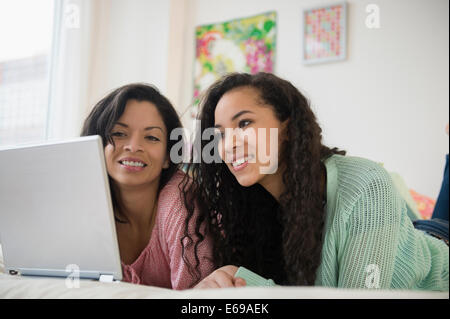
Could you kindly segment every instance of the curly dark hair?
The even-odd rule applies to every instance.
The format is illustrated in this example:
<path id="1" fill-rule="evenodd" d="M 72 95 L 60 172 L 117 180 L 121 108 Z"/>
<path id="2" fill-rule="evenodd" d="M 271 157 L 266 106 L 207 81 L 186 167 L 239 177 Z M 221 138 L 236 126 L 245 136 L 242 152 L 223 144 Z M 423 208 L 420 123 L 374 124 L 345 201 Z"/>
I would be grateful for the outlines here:
<path id="1" fill-rule="evenodd" d="M 253 75 L 242 73 L 232 73 L 223 77 L 209 88 L 202 102 L 199 116 L 201 127 L 199 134 L 215 125 L 214 111 L 222 96 L 229 91 L 239 87 L 250 87 L 257 90 L 263 103 L 272 106 L 279 121 L 289 120 L 286 133 L 287 138 L 280 147 L 280 167 L 285 190 L 278 202 L 259 183 L 248 187 L 241 186 L 223 161 L 219 163 L 188 163 L 189 181 L 185 180 L 183 186 L 184 200 L 188 213 L 183 241 L 183 257 L 192 272 L 198 274 L 197 246 L 207 236 L 211 236 L 213 243 L 213 257 L 217 267 L 229 264 L 245 267 L 263 276 L 274 279 L 277 283 L 287 285 L 313 285 L 320 261 L 324 223 L 324 204 L 326 171 L 322 161 L 334 154 L 346 154 L 336 148 L 330 149 L 322 144 L 321 129 L 307 99 L 289 82 L 269 73 L 260 73 Z M 196 265 L 190 265 L 184 254 L 184 250 L 191 245 L 195 245 Z M 189 232 L 188 225 L 191 218 L 195 218 L 195 236 Z M 201 153 L 210 140 L 201 140 L 201 150 L 193 150 Z M 204 233 L 200 234 L 200 227 L 205 224 Z M 194 202 L 199 213 L 194 214 Z"/>

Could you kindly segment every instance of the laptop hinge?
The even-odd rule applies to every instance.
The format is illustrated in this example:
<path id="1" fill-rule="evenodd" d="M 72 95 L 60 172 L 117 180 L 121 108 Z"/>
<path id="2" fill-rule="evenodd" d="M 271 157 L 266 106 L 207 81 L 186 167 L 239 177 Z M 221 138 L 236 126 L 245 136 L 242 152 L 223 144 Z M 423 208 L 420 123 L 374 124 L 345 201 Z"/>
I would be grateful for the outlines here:
<path id="1" fill-rule="evenodd" d="M 100 275 L 99 280 L 101 282 L 105 282 L 110 283 L 114 281 L 113 276 L 114 275 Z"/>

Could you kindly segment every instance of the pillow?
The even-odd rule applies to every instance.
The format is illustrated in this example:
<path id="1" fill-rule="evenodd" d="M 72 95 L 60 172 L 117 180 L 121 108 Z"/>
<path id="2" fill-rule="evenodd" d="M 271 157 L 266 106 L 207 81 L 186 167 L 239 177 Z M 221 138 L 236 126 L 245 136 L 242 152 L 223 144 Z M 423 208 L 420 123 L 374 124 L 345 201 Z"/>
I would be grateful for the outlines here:
<path id="1" fill-rule="evenodd" d="M 435 200 L 427 196 L 421 194 L 412 189 L 410 189 L 410 193 L 417 205 L 417 208 L 419 212 L 423 219 L 430 219 L 433 213 L 436 202 Z"/>

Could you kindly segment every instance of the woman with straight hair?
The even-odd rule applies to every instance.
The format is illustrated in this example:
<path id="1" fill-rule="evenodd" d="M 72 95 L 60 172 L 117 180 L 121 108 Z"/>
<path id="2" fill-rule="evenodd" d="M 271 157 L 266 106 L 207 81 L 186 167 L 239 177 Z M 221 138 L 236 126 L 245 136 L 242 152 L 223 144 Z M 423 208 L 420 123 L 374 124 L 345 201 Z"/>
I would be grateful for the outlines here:
<path id="1" fill-rule="evenodd" d="M 381 165 L 364 158 L 345 156 L 345 152 L 323 145 L 320 127 L 307 99 L 289 82 L 272 74 L 264 73 L 255 74 L 235 73 L 223 77 L 209 88 L 202 103 L 199 118 L 201 122 L 200 135 L 208 128 L 214 128 L 217 134 L 211 138 L 201 140 L 199 154 L 215 139 L 221 161 L 192 163 L 188 167 L 193 180 L 184 187 L 188 216 L 185 226 L 186 247 L 198 245 L 202 238 L 211 238 L 215 265 L 218 269 L 199 283 L 196 288 L 231 287 L 246 285 L 268 285 L 259 276 L 272 279 L 279 285 L 312 285 L 333 287 L 362 288 L 448 290 L 448 247 L 444 241 L 415 228 L 406 211 L 405 203 L 395 188 L 389 174 Z M 197 239 L 191 238 L 188 226 L 194 220 L 196 225 Z M 260 156 L 268 151 L 272 163 Z M 206 229 L 201 234 L 199 226 L 206 222 Z M 194 201 L 198 206 L 198 214 L 194 214 Z"/>
<path id="2" fill-rule="evenodd" d="M 185 175 L 178 165 L 172 162 L 169 157 L 171 147 L 181 139 L 171 141 L 169 137 L 172 130 L 181 127 L 181 123 L 175 110 L 169 101 L 153 86 L 141 83 L 136 83 L 123 86 L 113 91 L 97 103 L 85 121 L 81 135 L 100 135 L 103 141 L 106 164 L 110 185 L 124 279 L 128 282 L 174 289 L 185 289 L 191 287 L 213 270 L 209 256 L 211 252 L 208 240 L 202 241 L 195 256 L 191 250 L 184 251 L 184 257 L 193 263 L 197 257 L 202 262 L 196 274 L 191 273 L 182 258 L 182 246 L 181 239 L 183 234 L 186 211 L 178 186 Z"/>

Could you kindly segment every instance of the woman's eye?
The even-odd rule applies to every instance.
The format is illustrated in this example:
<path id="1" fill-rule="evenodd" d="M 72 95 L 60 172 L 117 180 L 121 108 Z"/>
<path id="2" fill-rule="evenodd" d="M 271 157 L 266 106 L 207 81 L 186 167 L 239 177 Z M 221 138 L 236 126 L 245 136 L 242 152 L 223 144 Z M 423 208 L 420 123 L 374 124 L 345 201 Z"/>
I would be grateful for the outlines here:
<path id="1" fill-rule="evenodd" d="M 146 140 L 147 139 L 151 141 L 160 141 L 160 139 L 154 136 L 146 136 Z"/>
<path id="2" fill-rule="evenodd" d="M 238 128 L 243 128 L 249 125 L 250 123 L 251 125 L 251 121 L 249 120 L 241 120 L 238 125 L 240 127 Z"/>
<path id="3" fill-rule="evenodd" d="M 215 134 L 219 139 L 223 139 L 225 134 L 224 132 L 217 130 L 215 133 Z"/>
<path id="4" fill-rule="evenodd" d="M 111 136 L 116 137 L 124 137 L 125 135 L 124 133 L 120 132 L 113 132 L 112 131 Z"/>

